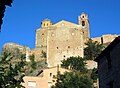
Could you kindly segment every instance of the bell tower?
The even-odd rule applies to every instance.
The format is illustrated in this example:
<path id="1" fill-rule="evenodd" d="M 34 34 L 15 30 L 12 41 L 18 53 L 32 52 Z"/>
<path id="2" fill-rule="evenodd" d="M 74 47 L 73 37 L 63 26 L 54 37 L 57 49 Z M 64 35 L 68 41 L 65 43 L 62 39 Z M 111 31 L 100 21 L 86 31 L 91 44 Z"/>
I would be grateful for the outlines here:
<path id="1" fill-rule="evenodd" d="M 87 42 L 88 39 L 90 38 L 89 25 L 88 15 L 83 12 L 78 18 L 78 24 L 82 26 L 82 29 L 83 33 L 84 43 Z"/>
<path id="2" fill-rule="evenodd" d="M 52 22 L 48 19 L 46 19 L 42 21 L 41 24 L 41 29 L 40 27 L 37 31 L 36 29 L 36 47 L 38 48 L 42 48 L 47 46 L 47 32 L 49 28 L 52 24 Z"/>
<path id="3" fill-rule="evenodd" d="M 42 27 L 49 27 L 53 24 L 52 23 L 49 19 L 45 19 L 45 20 L 41 22 Z"/>

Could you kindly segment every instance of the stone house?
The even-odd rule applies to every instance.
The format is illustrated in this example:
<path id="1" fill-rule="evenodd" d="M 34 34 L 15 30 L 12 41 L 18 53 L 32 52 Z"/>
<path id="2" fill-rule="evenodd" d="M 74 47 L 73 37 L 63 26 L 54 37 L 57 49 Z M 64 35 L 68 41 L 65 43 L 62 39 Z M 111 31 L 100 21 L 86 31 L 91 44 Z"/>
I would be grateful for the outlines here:
<path id="1" fill-rule="evenodd" d="M 99 87 L 102 88 L 120 88 L 120 36 L 118 36 L 114 41 L 109 44 L 111 45 L 107 45 L 109 46 L 103 51 L 102 52 L 95 60 L 98 64 L 98 71 L 99 83 Z"/>
<path id="2" fill-rule="evenodd" d="M 26 87 L 24 88 L 51 88 L 52 85 L 55 85 L 56 81 L 56 77 L 58 72 L 60 72 L 62 74 L 65 72 L 69 72 L 71 71 L 57 66 L 53 67 L 50 68 L 46 69 L 45 69 L 39 73 L 38 74 L 37 76 L 26 76 L 22 79 L 24 79 L 24 83 L 21 84 L 24 86 Z"/>

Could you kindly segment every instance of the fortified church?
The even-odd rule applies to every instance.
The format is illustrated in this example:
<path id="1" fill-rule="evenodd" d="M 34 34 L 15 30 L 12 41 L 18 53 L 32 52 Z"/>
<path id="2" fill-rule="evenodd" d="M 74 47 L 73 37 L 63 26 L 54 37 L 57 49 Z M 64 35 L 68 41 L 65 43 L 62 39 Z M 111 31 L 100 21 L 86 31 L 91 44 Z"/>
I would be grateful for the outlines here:
<path id="1" fill-rule="evenodd" d="M 29 47 L 23 46 L 13 43 L 6 43 L 3 47 L 3 51 L 4 49 L 4 48 L 10 51 L 11 52 L 19 51 L 26 55 L 26 61 L 30 61 L 29 57 L 30 55 L 34 55 L 35 57 L 35 61 L 47 60 L 46 61 L 48 65 L 48 68 L 45 69 L 40 71 L 40 73 L 38 70 L 39 75 L 33 76 L 25 76 L 24 78 L 24 82 L 25 83 L 21 84 L 27 88 L 29 87 L 30 88 L 51 88 L 52 85 L 55 85 L 55 81 L 54 77 L 57 75 L 58 71 L 62 74 L 67 71 L 68 73 L 70 70 L 59 67 L 60 63 L 61 65 L 61 60 L 66 59 L 72 56 L 77 56 L 84 57 L 84 54 L 85 42 L 87 42 L 90 37 L 89 26 L 89 22 L 88 15 L 84 13 L 83 13 L 79 16 L 78 17 L 78 24 L 77 24 L 63 20 L 59 22 L 54 24 L 48 19 L 43 20 L 41 23 L 41 28 L 37 29 L 36 31 L 35 48 L 31 50 L 30 49 Z M 92 38 L 91 39 L 100 43 L 101 44 L 108 44 L 114 40 L 118 35 L 106 34 L 100 37 Z M 92 60 L 87 60 L 86 63 L 87 69 L 92 69 L 97 67 L 97 63 Z M 94 83 L 93 84 L 94 88 L 97 88 L 98 86 L 98 81 Z"/>
<path id="2" fill-rule="evenodd" d="M 37 29 L 36 32 L 36 48 L 32 51 L 35 55 L 36 59 L 40 59 L 41 52 L 45 52 L 47 56 L 47 59 L 48 67 L 55 66 L 56 66 L 61 63 L 61 60 L 66 59 L 72 56 L 79 56 L 83 57 L 83 54 L 84 42 L 86 42 L 88 38 L 90 38 L 89 30 L 89 26 L 88 15 L 84 13 L 83 13 L 79 16 L 78 17 L 78 24 L 77 24 L 63 20 L 55 24 L 52 23 L 49 19 L 45 19 L 41 24 L 41 28 Z"/>
<path id="3" fill-rule="evenodd" d="M 59 65 L 61 62 L 61 60 L 66 59 L 72 56 L 78 56 L 83 57 L 84 55 L 84 51 L 83 51 L 85 46 L 84 45 L 90 37 L 89 26 L 89 22 L 88 15 L 84 13 L 83 13 L 79 16 L 78 17 L 78 24 L 77 24 L 63 20 L 57 23 L 53 24 L 49 19 L 45 19 L 45 20 L 41 22 L 41 28 L 37 29 L 36 31 L 35 48 L 32 50 L 29 49 L 29 47 L 20 46 L 20 45 L 12 43 L 8 43 L 3 46 L 8 48 L 12 46 L 13 47 L 18 47 L 22 52 L 26 53 L 26 61 L 30 61 L 29 58 L 30 55 L 34 54 L 35 56 L 35 60 L 38 61 L 43 60 L 41 59 L 46 59 L 46 61 L 48 65 L 48 67 L 53 67 Z M 114 35 L 108 34 L 106 35 L 102 35 L 101 37 L 93 38 L 92 37 L 93 41 L 98 41 L 100 43 L 107 43 L 111 42 L 114 38 L 118 36 L 119 35 Z M 45 55 L 45 57 L 42 57 L 43 52 Z"/>

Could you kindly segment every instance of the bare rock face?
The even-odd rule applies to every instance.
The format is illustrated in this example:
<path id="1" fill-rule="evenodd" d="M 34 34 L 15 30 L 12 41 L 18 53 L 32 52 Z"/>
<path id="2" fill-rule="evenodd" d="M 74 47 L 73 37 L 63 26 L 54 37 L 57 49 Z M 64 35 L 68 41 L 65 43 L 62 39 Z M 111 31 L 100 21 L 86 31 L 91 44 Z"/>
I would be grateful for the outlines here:
<path id="1" fill-rule="evenodd" d="M 30 53 L 30 48 L 28 47 L 17 44 L 13 43 L 8 43 L 4 44 L 4 45 L 2 49 L 2 55 L 4 52 L 8 52 L 12 54 L 12 56 L 13 54 L 15 58 L 16 56 L 18 59 L 21 54 L 25 54 L 26 55 L 29 51 Z"/>
<path id="2" fill-rule="evenodd" d="M 7 50 L 11 52 L 14 51 L 12 52 L 17 52 L 18 51 L 22 53 L 26 53 L 27 50 L 31 51 L 30 50 L 30 48 L 28 47 L 17 44 L 13 43 L 8 43 L 4 44 L 4 45 L 2 49 L 3 50 Z"/>

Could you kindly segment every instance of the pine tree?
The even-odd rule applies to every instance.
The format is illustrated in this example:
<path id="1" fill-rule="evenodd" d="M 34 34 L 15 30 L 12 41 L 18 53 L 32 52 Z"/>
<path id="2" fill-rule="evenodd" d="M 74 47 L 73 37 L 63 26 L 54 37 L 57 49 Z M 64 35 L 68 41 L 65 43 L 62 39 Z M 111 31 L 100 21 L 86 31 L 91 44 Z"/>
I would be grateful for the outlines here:
<path id="1" fill-rule="evenodd" d="M 86 43 L 85 42 L 86 48 L 84 50 L 84 58 L 88 60 L 94 60 L 101 52 L 104 48 L 104 46 L 96 41 L 95 43 L 92 39 L 88 39 L 90 40 Z"/>
<path id="2" fill-rule="evenodd" d="M 14 63 L 13 64 L 12 58 L 14 57 L 11 53 L 7 52 L 3 52 L 3 53 L 0 59 L 0 88 L 25 88 L 20 84 L 23 82 L 24 72 L 25 61 L 23 60 L 26 58 L 19 58 L 19 61 Z M 21 57 L 23 57 L 22 55 Z"/>

